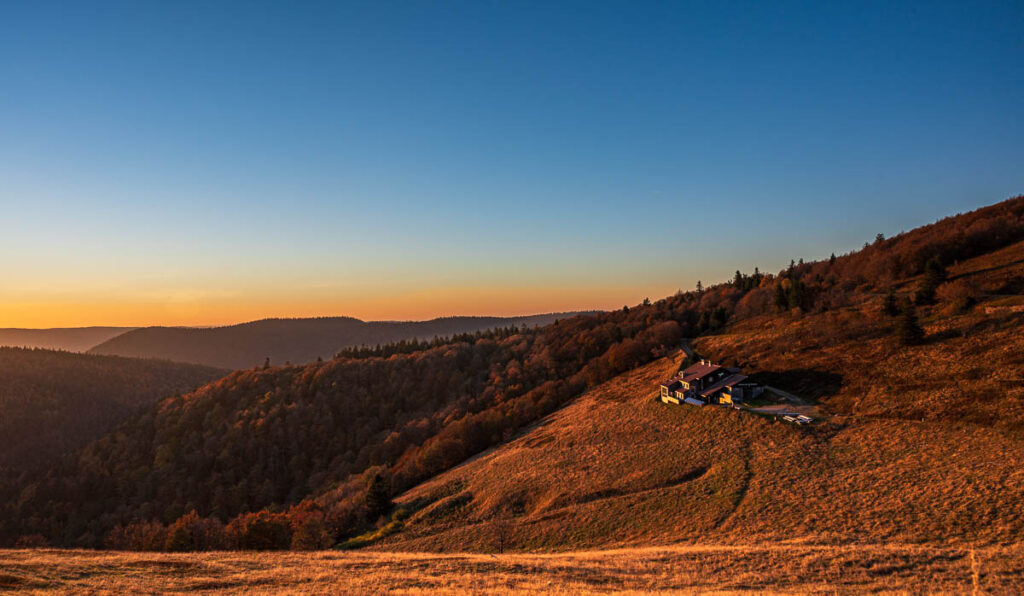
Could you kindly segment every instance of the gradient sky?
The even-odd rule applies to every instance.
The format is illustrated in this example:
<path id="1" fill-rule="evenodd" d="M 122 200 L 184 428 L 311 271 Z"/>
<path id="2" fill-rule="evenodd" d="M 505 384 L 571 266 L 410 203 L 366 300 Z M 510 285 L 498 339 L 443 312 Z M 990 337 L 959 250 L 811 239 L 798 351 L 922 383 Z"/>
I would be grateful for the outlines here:
<path id="1" fill-rule="evenodd" d="M 271 316 L 351 315 L 369 319 L 414 319 L 453 314 L 510 314 L 618 306 L 731 277 L 735 269 L 777 271 L 794 258 L 818 259 L 857 248 L 879 232 L 888 235 L 1024 192 L 1024 3 L 756 2 L 409 2 L 0 2 L 0 326 L 220 324 Z"/>

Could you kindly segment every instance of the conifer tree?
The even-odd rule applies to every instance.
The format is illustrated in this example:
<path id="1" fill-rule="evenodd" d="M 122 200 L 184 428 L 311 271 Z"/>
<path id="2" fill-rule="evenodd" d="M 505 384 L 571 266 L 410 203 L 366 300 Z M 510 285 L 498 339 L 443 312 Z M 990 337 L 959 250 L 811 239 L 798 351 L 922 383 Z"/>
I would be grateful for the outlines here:
<path id="1" fill-rule="evenodd" d="M 788 296 L 781 283 L 777 283 L 775 287 L 774 304 L 777 309 L 781 310 L 785 310 L 788 306 L 789 301 Z"/>
<path id="2" fill-rule="evenodd" d="M 945 268 L 937 257 L 932 257 L 926 264 L 923 278 L 918 291 L 915 296 L 915 300 L 918 305 L 934 304 L 935 300 L 937 287 L 946 279 L 947 275 Z"/>
<path id="3" fill-rule="evenodd" d="M 794 279 L 791 283 L 787 298 L 788 307 L 791 309 L 796 308 L 803 310 L 805 299 L 805 288 L 803 283 L 798 279 Z"/>
<path id="4" fill-rule="evenodd" d="M 390 484 L 384 476 L 379 470 L 376 470 L 367 475 L 367 483 L 365 495 L 365 504 L 369 513 L 375 517 L 383 515 L 389 512 L 393 506 L 391 495 Z"/>
<path id="5" fill-rule="evenodd" d="M 925 337 L 925 333 L 918 320 L 915 306 L 910 300 L 906 300 L 903 305 L 902 311 L 898 320 L 897 327 L 897 337 L 901 345 L 908 346 L 917 345 L 923 342 Z"/>
<path id="6" fill-rule="evenodd" d="M 891 317 L 897 316 L 900 312 L 894 292 L 891 289 L 885 298 L 883 304 L 883 313 Z"/>

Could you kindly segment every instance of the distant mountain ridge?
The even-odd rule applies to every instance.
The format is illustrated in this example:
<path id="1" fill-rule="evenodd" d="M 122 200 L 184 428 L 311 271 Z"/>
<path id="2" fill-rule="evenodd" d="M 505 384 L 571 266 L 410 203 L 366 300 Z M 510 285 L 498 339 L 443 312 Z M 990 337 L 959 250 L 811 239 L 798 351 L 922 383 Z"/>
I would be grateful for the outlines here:
<path id="1" fill-rule="evenodd" d="M 88 353 L 131 357 L 156 358 L 233 369 L 248 368 L 262 364 L 268 357 L 273 364 L 313 362 L 318 358 L 330 359 L 341 349 L 354 346 L 383 344 L 414 339 L 427 340 L 437 337 L 511 326 L 541 326 L 582 313 L 549 313 L 520 317 L 489 317 L 459 316 L 438 318 L 426 321 L 364 321 L 351 317 L 332 317 L 289 319 L 265 319 L 236 325 L 210 328 L 154 327 L 141 328 L 111 338 L 92 348 Z"/>
<path id="2" fill-rule="evenodd" d="M 10 328 L 0 329 L 0 346 L 49 349 L 76 352 L 84 352 L 95 346 L 124 333 L 138 329 L 138 327 L 120 327 L 94 326 L 92 327 L 36 329 Z"/>

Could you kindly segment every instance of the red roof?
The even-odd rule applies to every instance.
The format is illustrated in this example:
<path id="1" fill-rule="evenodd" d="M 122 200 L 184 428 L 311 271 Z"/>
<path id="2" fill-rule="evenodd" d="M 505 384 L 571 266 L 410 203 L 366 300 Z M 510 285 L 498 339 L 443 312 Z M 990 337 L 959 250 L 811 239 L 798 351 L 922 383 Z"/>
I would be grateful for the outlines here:
<path id="1" fill-rule="evenodd" d="M 713 373 L 722 368 L 721 366 L 713 364 L 707 364 L 697 363 L 681 371 L 680 376 L 684 382 L 691 382 L 695 380 L 701 379 Z"/>

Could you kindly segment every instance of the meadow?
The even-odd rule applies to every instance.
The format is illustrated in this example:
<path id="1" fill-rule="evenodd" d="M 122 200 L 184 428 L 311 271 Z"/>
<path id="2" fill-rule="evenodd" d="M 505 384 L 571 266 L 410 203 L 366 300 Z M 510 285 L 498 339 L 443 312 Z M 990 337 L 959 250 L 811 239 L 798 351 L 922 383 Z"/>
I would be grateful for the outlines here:
<path id="1" fill-rule="evenodd" d="M 500 594 L 540 593 L 551 594 L 612 593 L 769 593 L 792 594 L 821 593 L 936 593 L 1013 594 L 1024 590 L 1024 548 L 999 546 L 982 548 L 909 545 L 809 545 L 795 543 L 748 545 L 688 545 L 546 554 L 502 554 L 362 552 L 260 553 L 228 552 L 181 554 L 67 550 L 0 550 L 0 588 L 36 593 L 267 593 L 290 594 L 327 593 L 367 594 L 374 593 L 421 594 L 451 593 Z"/>

